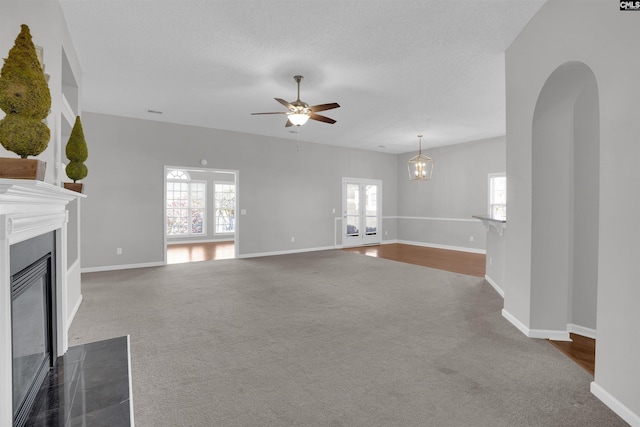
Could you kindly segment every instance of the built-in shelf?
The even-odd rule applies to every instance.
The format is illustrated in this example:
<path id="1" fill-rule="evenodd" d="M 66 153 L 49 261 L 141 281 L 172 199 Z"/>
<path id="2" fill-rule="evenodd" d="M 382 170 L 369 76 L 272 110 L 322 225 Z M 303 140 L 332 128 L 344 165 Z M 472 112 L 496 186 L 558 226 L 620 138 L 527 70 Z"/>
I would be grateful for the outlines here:
<path id="1" fill-rule="evenodd" d="M 64 93 L 62 93 L 62 105 L 61 112 L 62 110 L 62 115 L 66 120 L 70 127 L 73 127 L 75 120 L 76 114 L 71 106 Z"/>
<path id="2" fill-rule="evenodd" d="M 497 218 L 491 217 L 487 215 L 474 215 L 471 217 L 481 220 L 488 232 L 492 226 L 498 233 L 501 237 L 503 234 L 505 228 L 506 230 L 506 219 L 501 218 Z"/>

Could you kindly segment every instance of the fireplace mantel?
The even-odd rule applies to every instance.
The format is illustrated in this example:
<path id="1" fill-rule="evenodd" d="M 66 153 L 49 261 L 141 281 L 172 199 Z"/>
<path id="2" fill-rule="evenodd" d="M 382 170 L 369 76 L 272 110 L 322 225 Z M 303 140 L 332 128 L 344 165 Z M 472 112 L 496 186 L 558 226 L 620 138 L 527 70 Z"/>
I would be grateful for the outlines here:
<path id="1" fill-rule="evenodd" d="M 11 311 L 10 245 L 53 231 L 56 235 L 56 304 L 57 352 L 56 357 L 65 353 L 68 347 L 67 286 L 67 228 L 68 214 L 66 208 L 69 203 L 87 196 L 39 181 L 25 180 L 0 179 L 0 425 L 7 426 L 13 425 L 12 396 Z"/>

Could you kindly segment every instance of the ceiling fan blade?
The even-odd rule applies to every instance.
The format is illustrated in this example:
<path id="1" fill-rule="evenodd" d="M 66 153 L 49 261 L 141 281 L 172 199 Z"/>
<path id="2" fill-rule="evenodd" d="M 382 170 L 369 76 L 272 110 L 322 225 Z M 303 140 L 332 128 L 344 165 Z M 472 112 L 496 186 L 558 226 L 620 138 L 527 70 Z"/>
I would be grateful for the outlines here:
<path id="1" fill-rule="evenodd" d="M 309 107 L 310 112 L 316 112 L 328 110 L 336 108 L 338 108 L 341 106 L 337 103 L 327 103 L 329 104 L 325 104 L 317 105 Z"/>
<path id="2" fill-rule="evenodd" d="M 286 112 L 262 112 L 260 113 L 251 113 L 251 115 L 261 115 L 278 114 L 289 114 Z"/>
<path id="3" fill-rule="evenodd" d="M 320 115 L 312 113 L 310 113 L 309 118 L 315 120 L 327 123 L 332 124 L 336 123 L 336 120 Z"/>
<path id="4" fill-rule="evenodd" d="M 294 107 L 294 106 L 287 101 L 283 99 L 279 98 L 273 98 L 277 101 L 290 110 L 296 109 Z"/>
<path id="5" fill-rule="evenodd" d="M 288 119 L 286 123 L 285 127 L 289 127 L 293 126 L 293 123 Z"/>

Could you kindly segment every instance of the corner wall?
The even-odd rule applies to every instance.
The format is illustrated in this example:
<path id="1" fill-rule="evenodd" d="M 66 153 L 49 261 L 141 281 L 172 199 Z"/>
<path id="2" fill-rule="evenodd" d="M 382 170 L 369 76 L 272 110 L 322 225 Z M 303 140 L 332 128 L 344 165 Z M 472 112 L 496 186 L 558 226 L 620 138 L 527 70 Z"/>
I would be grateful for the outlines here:
<path id="1" fill-rule="evenodd" d="M 638 260 L 640 256 L 640 229 L 637 225 L 637 214 L 640 210 L 640 198 L 636 197 L 640 173 L 637 162 L 640 157 L 640 122 L 636 119 L 640 106 L 636 78 L 640 73 L 640 60 L 635 43 L 640 37 L 640 27 L 637 13 L 620 11 L 617 2 L 592 0 L 580 1 L 549 0 L 519 35 L 506 53 L 508 219 L 506 265 L 505 312 L 525 329 L 531 327 L 532 281 L 532 124 L 536 103 L 547 78 L 562 64 L 572 61 L 582 62 L 592 70 L 598 85 L 600 108 L 600 164 L 597 308 L 597 344 L 595 374 L 592 391 L 610 407 L 632 425 L 640 425 L 640 342 L 637 338 L 640 321 L 640 296 Z M 550 212 L 548 220 L 555 220 Z"/>
<path id="2" fill-rule="evenodd" d="M 424 154 L 434 159 L 434 167 L 431 181 L 409 181 L 407 162 L 416 152 L 398 155 L 397 167 L 398 181 L 398 202 L 397 233 L 399 241 L 421 245 L 485 253 L 487 241 L 487 231 L 480 221 L 471 217 L 488 213 L 488 174 L 493 173 L 505 172 L 505 136 L 488 139 L 423 150 Z"/>

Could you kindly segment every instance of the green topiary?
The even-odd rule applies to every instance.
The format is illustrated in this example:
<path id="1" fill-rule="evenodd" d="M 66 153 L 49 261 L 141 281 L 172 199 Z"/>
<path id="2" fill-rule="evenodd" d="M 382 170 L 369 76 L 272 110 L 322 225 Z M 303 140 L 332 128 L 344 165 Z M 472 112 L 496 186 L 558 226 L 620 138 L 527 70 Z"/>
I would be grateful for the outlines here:
<path id="1" fill-rule="evenodd" d="M 28 26 L 23 24 L 14 45 L 5 61 L 0 73 L 0 108 L 6 113 L 6 117 L 0 122 L 0 144 L 5 148 L 25 158 L 38 155 L 46 149 L 50 136 L 50 132 L 47 126 L 43 121 L 49 113 L 51 105 L 51 95 L 41 66 L 37 58 Z"/>
<path id="2" fill-rule="evenodd" d="M 88 168 L 82 163 L 88 159 L 88 150 L 84 135 L 80 117 L 77 116 L 68 142 L 66 146 L 66 156 L 70 161 L 66 168 L 67 176 L 75 182 L 86 177 L 88 173 Z"/>
<path id="3" fill-rule="evenodd" d="M 10 51 L 0 72 L 0 108 L 7 114 L 20 114 L 31 118 L 44 119 L 48 116 L 51 106 L 51 97 L 44 73 L 36 55 L 35 49 L 28 26 L 23 24 L 21 31 L 15 41 L 14 47 Z"/>
<path id="4" fill-rule="evenodd" d="M 24 159 L 30 156 L 35 156 L 43 152 L 47 147 L 50 137 L 50 130 L 43 122 L 38 119 L 30 118 L 15 114 L 10 114 L 0 121 L 0 141 L 5 148 L 17 154 Z"/>
<path id="5" fill-rule="evenodd" d="M 88 167 L 82 163 L 78 162 L 72 162 L 67 165 L 65 170 L 68 177 L 73 180 L 74 184 L 78 180 L 80 180 L 86 177 L 88 173 Z"/>

